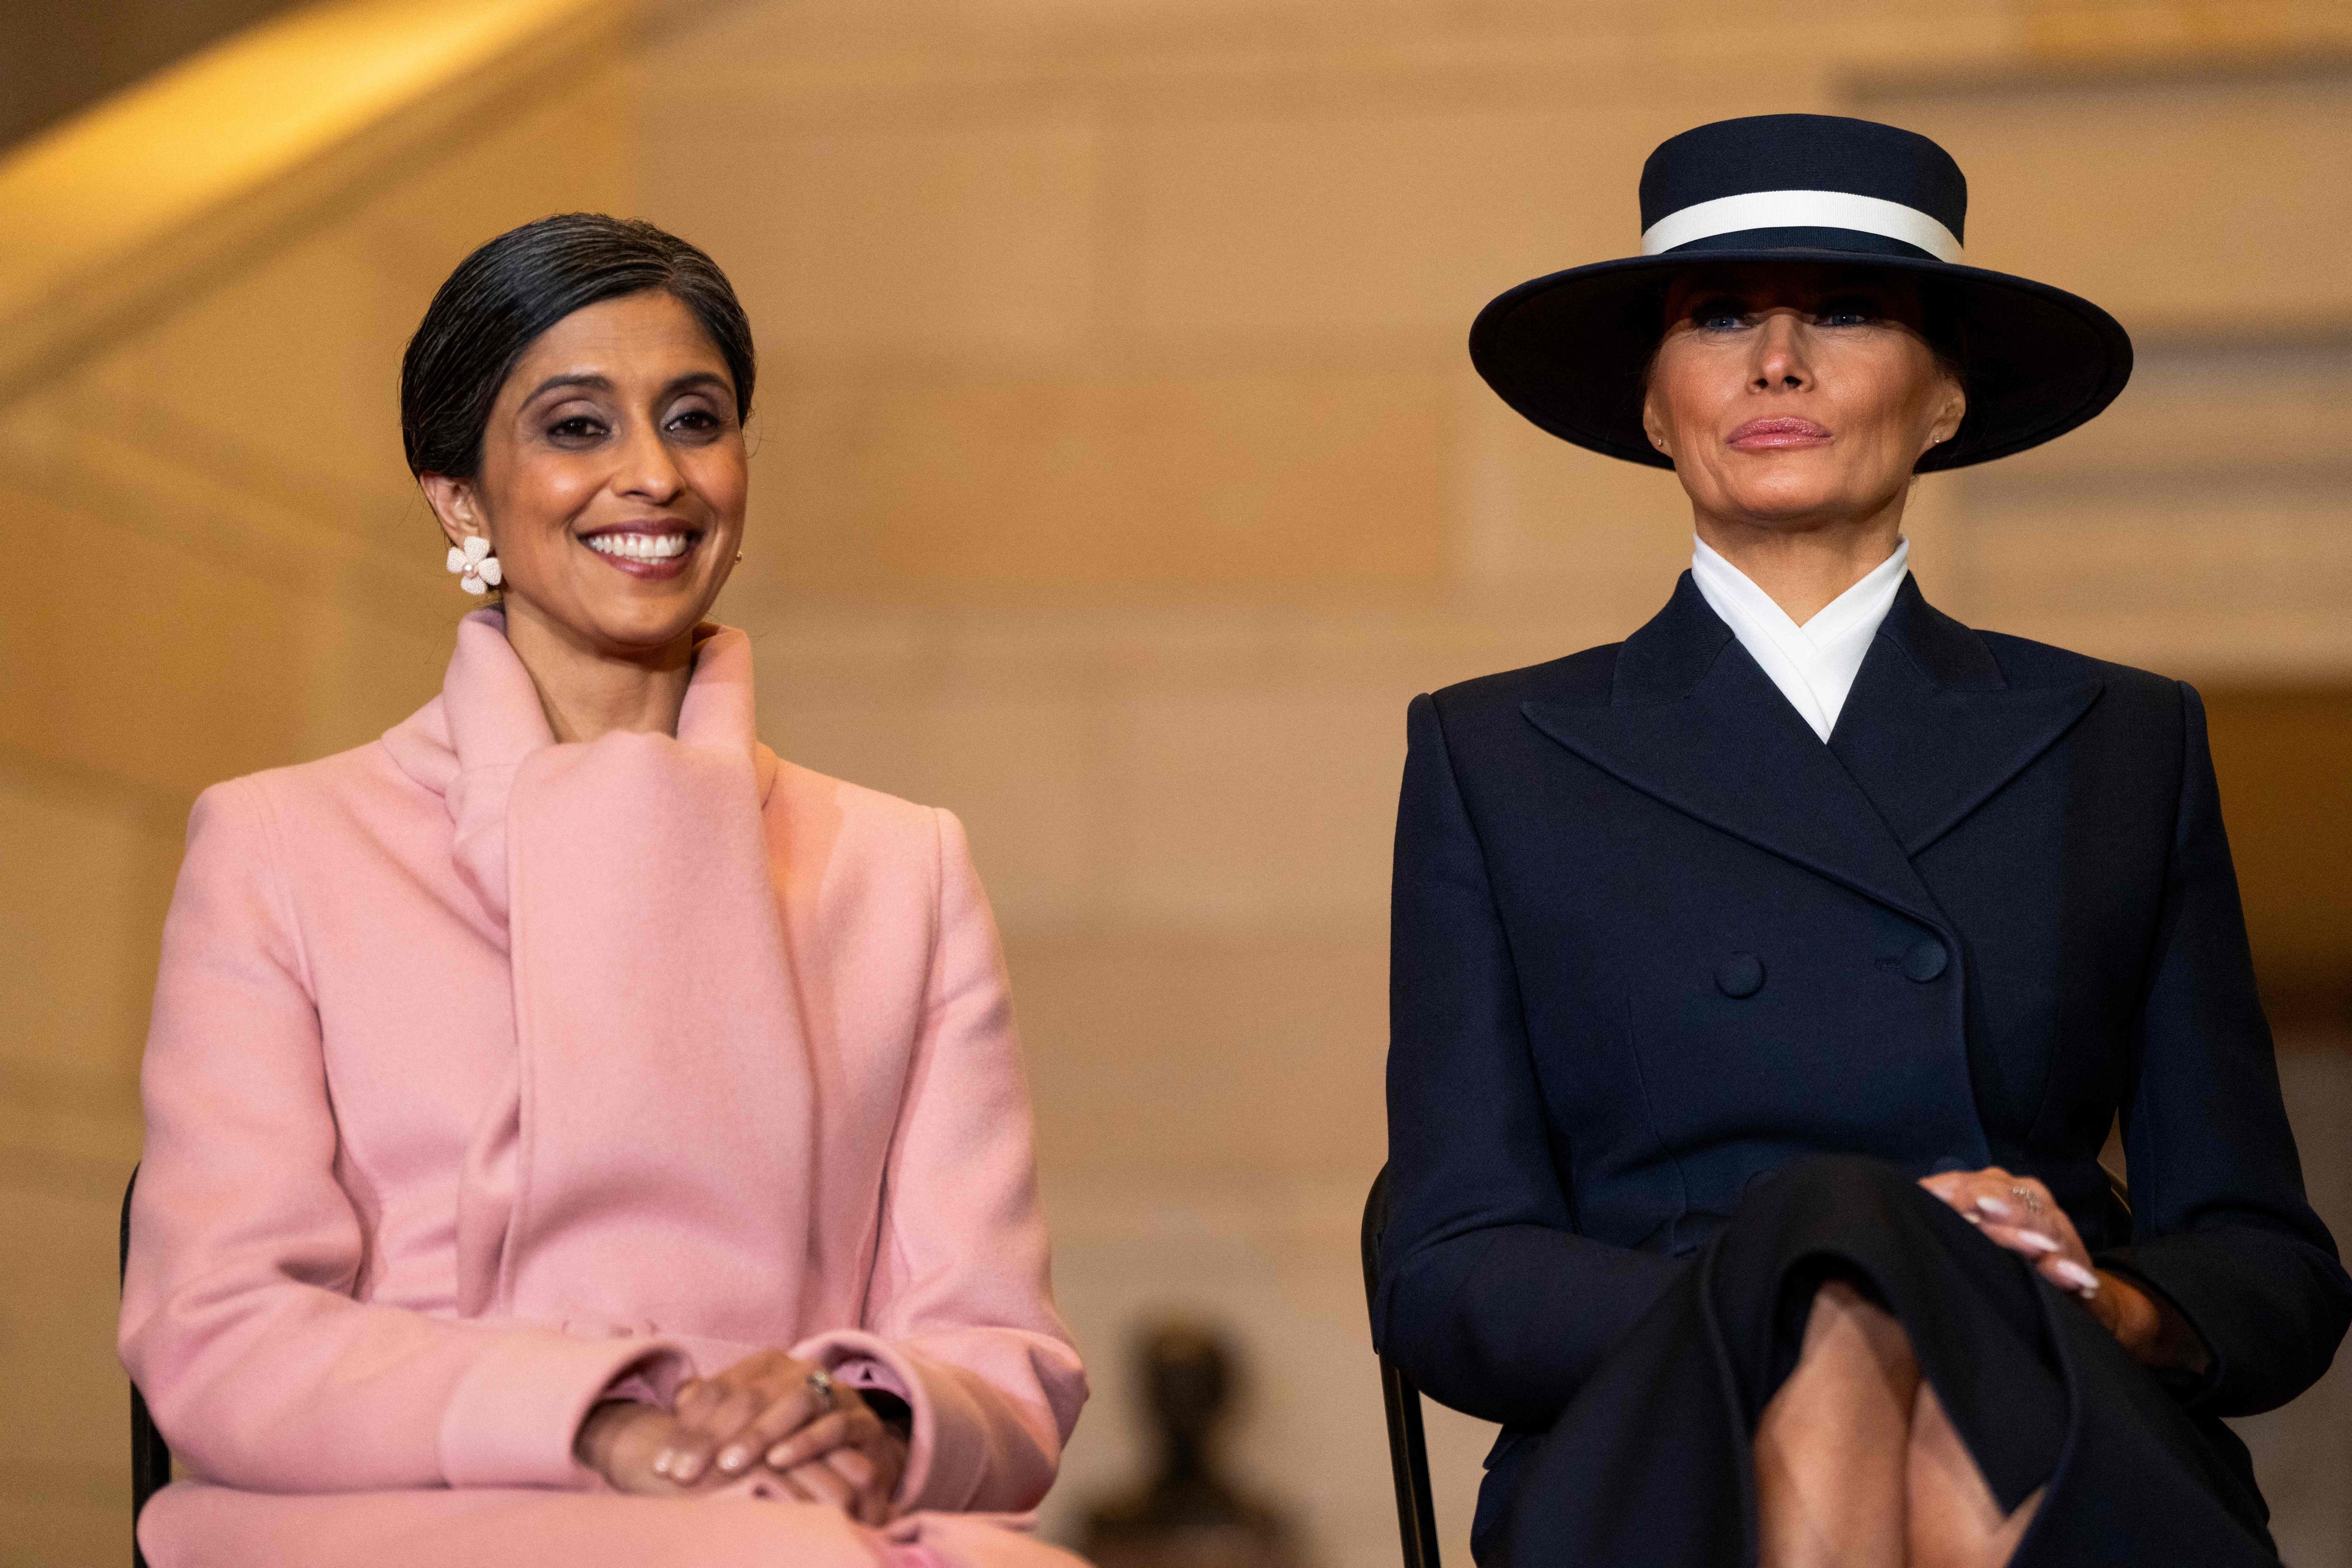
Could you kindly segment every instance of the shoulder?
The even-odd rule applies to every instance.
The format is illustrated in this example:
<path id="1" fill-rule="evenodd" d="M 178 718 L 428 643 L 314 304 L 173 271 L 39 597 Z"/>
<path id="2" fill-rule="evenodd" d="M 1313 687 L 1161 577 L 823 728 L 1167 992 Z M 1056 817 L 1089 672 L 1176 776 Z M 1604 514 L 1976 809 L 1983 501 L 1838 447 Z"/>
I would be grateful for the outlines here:
<path id="1" fill-rule="evenodd" d="M 847 859 L 869 865 L 891 865 L 934 873 L 944 859 L 961 859 L 967 853 L 961 824 L 950 810 L 919 803 L 824 774 L 780 758 L 764 809 L 772 828 L 808 850 L 823 845 L 824 858 L 837 864 Z"/>
<path id="2" fill-rule="evenodd" d="M 167 955 L 225 941 L 273 953 L 288 971 L 308 976 L 302 910 L 310 905 L 304 889 L 342 895 L 379 876 L 387 846 L 416 838 L 415 827 L 438 813 L 439 831 L 446 837 L 446 819 L 439 801 L 402 773 L 376 743 L 327 758 L 236 777 L 205 789 L 193 806 L 166 938 Z"/>
<path id="3" fill-rule="evenodd" d="M 2011 634 L 1979 631 L 1979 635 L 2012 689 L 2032 690 L 2095 684 L 2101 688 L 2097 706 L 2111 723 L 2118 719 L 2158 726 L 2178 734 L 2184 723 L 2184 708 L 2196 705 L 2195 690 L 2176 678 Z"/>
<path id="4" fill-rule="evenodd" d="M 897 944 L 911 932 L 993 932 L 992 920 L 961 821 L 945 808 L 922 805 L 780 759 L 763 808 L 771 848 L 781 852 L 776 870 L 787 893 L 787 919 L 797 907 L 811 911 L 819 921 L 860 929 L 876 943 Z"/>
<path id="5" fill-rule="evenodd" d="M 767 810 L 802 816 L 830 817 L 858 831 L 883 837 L 908 838 L 935 836 L 941 809 L 924 805 L 822 773 L 778 757 L 774 781 L 767 803 Z"/>
<path id="6" fill-rule="evenodd" d="M 1608 704 L 1622 643 L 1610 643 L 1524 668 L 1482 676 L 1446 686 L 1416 699 L 1413 707 L 1438 726 L 1449 746 L 1487 731 L 1499 723 L 1515 730 L 1523 724 L 1523 707 L 1530 703 L 1585 706 Z"/>
<path id="7" fill-rule="evenodd" d="M 1451 685 L 1432 694 L 1433 702 L 1447 714 L 1469 714 L 1504 708 L 1514 711 L 1527 701 L 1559 702 L 1584 705 L 1608 702 L 1618 656 L 1623 643 L 1609 643 L 1544 663 L 1475 678 Z"/>
<path id="8" fill-rule="evenodd" d="M 383 742 L 379 740 L 320 758 L 254 772 L 215 784 L 199 795 L 191 820 L 191 834 L 217 823 L 222 831 L 294 840 L 299 848 L 323 834 L 366 832 L 408 813 L 438 807 L 438 801 L 398 767 Z"/>

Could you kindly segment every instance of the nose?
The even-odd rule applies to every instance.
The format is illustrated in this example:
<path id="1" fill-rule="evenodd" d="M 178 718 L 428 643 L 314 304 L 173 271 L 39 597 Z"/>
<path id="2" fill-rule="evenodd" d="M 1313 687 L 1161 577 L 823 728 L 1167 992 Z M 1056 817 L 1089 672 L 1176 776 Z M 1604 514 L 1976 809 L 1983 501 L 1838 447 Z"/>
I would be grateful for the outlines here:
<path id="1" fill-rule="evenodd" d="M 1767 312 L 1757 332 L 1750 379 L 1751 390 L 1759 392 L 1799 391 L 1811 385 L 1809 359 L 1810 329 L 1794 310 L 1784 308 Z"/>
<path id="2" fill-rule="evenodd" d="M 665 505 L 677 497 L 686 485 L 669 449 L 651 422 L 638 423 L 620 455 L 620 463 L 612 486 L 620 496 L 655 505 Z"/>

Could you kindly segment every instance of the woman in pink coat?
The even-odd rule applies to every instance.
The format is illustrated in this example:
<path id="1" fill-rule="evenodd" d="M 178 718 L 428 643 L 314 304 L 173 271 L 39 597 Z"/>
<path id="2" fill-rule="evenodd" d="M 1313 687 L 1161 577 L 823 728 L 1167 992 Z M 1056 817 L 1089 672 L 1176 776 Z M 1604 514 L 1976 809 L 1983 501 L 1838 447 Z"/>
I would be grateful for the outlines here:
<path id="1" fill-rule="evenodd" d="M 997 936 L 956 820 L 782 763 L 756 739 L 748 638 L 703 621 L 740 549 L 753 361 L 749 329 L 724 277 L 701 252 L 648 225 L 578 214 L 518 228 L 469 256 L 437 294 L 403 366 L 406 449 L 468 591 L 502 593 L 461 623 L 442 695 L 372 746 L 216 786 L 200 799 L 166 934 L 142 1084 L 148 1127 L 119 1340 L 124 1362 L 191 1474 L 148 1506 L 139 1536 L 155 1568 L 206 1564 L 997 1565 L 1070 1562 L 1020 1529 L 1048 1487 L 1086 1392 L 1079 1359 L 1052 1305 L 1025 1094 Z"/>

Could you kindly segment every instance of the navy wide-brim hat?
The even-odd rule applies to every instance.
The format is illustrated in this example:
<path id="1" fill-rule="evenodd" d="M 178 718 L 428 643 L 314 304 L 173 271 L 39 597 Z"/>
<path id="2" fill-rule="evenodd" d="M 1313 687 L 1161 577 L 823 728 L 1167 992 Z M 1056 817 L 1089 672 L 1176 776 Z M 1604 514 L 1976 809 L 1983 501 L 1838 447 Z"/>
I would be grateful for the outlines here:
<path id="1" fill-rule="evenodd" d="M 1948 330 L 1965 370 L 1968 413 L 1958 433 L 1918 462 L 1919 472 L 1979 464 L 2047 442 L 2095 416 L 2124 389 L 2133 363 L 2130 340 L 2117 320 L 2087 300 L 2043 283 L 1960 264 L 1968 189 L 1956 161 L 1926 136 L 1871 121 L 1819 115 L 1773 115 L 1727 120 L 1688 131 L 1662 143 L 1645 163 L 1640 184 L 1642 255 L 1556 272 L 1518 286 L 1486 305 L 1470 331 L 1474 365 L 1504 401 L 1541 428 L 1576 444 L 1633 462 L 1671 468 L 1672 461 L 1652 446 L 1642 425 L 1644 372 L 1664 332 L 1663 297 L 1673 277 L 1699 265 L 1746 262 L 1810 262 L 1897 271 L 1916 277 L 1940 338 Z"/>

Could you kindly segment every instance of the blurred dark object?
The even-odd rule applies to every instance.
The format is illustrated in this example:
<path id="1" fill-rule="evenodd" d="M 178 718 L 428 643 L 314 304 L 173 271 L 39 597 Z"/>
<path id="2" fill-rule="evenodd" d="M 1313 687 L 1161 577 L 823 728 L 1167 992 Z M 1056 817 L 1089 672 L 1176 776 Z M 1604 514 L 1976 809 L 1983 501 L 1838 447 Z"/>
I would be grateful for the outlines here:
<path id="1" fill-rule="evenodd" d="M 1380 1368 L 1403 1568 L 1440 1568 L 1440 1556 L 1420 1392 L 1385 1354 L 1378 1355 Z M 1370 1187 L 1360 1227 L 1360 1246 L 1368 1311 L 1374 1312 L 1381 1270 L 1381 1249 L 1390 1213 L 1388 1166 L 1383 1165 Z"/>
<path id="2" fill-rule="evenodd" d="M 137 1521 L 148 1500 L 172 1479 L 172 1456 L 167 1444 L 153 1422 L 141 1391 L 134 1383 L 130 1388 L 132 1560 L 133 1568 L 148 1568 L 136 1537 Z M 123 1194 L 120 1220 L 118 1287 L 127 1275 L 132 1207 L 138 1167 L 134 1165 Z"/>
<path id="3" fill-rule="evenodd" d="M 294 0 L 76 0 L 71 4 L 23 5 L 11 0 L 0 5 L 0 23 L 8 41 L 0 50 L 0 149 L 24 140 L 49 124 L 250 24 L 292 7 Z"/>
<path id="4" fill-rule="evenodd" d="M 1303 1568 L 1305 1559 L 1297 1531 L 1280 1511 L 1243 1493 L 1225 1479 L 1218 1463 L 1219 1428 L 1233 1405 L 1238 1376 L 1235 1356 L 1223 1336 L 1205 1327 L 1173 1320 L 1147 1328 L 1137 1340 L 1135 1353 L 1146 1420 L 1155 1447 L 1156 1473 L 1139 1491 L 1105 1502 L 1090 1511 L 1078 1550 L 1099 1568 Z"/>
<path id="5" fill-rule="evenodd" d="M 2255 965 L 2273 1026 L 2286 1037 L 2340 1034 L 2352 1027 L 2352 687 L 2216 688 L 2203 691 L 2226 824 L 2242 889 Z"/>

